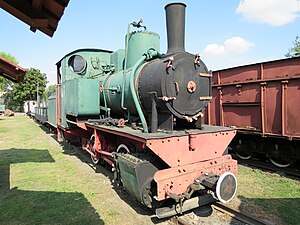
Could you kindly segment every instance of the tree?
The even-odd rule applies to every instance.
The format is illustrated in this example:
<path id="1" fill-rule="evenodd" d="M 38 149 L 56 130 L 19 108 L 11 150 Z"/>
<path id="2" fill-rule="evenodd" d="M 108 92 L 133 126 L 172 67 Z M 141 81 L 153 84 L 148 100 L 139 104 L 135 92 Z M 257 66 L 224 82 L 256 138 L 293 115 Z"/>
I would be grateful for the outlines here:
<path id="1" fill-rule="evenodd" d="M 44 98 L 46 101 L 46 103 L 48 103 L 48 99 L 51 94 L 56 92 L 56 84 L 52 85 L 50 85 L 46 88 Z"/>
<path id="2" fill-rule="evenodd" d="M 56 92 L 56 84 L 52 85 L 49 85 L 49 86 L 46 91 L 49 97 L 50 94 L 51 96 L 51 94 Z"/>
<path id="3" fill-rule="evenodd" d="M 29 100 L 36 100 L 37 98 L 37 85 L 38 87 L 38 93 L 40 96 L 44 96 L 46 85 L 47 83 L 46 74 L 40 72 L 40 70 L 33 68 L 31 68 L 27 70 L 26 75 L 23 82 L 15 84 L 12 86 L 12 90 L 6 91 L 8 92 L 4 95 L 5 103 L 7 104 L 8 108 L 12 109 L 14 111 L 22 111 L 22 108 L 24 101 Z"/>
<path id="4" fill-rule="evenodd" d="M 1 76 L 0 77 L 0 93 L 4 92 L 6 89 L 12 85 L 12 82 L 9 80 Z M 12 55 L 8 53 L 6 53 L 2 51 L 0 52 L 0 56 L 6 59 L 15 64 L 18 64 L 19 63 L 17 59 Z"/>
<path id="5" fill-rule="evenodd" d="M 300 56 L 300 36 L 296 36 L 296 38 L 294 42 L 293 43 L 294 47 L 290 48 L 288 52 L 288 53 L 285 54 L 285 56 L 290 58 L 295 57 L 296 57 Z"/>

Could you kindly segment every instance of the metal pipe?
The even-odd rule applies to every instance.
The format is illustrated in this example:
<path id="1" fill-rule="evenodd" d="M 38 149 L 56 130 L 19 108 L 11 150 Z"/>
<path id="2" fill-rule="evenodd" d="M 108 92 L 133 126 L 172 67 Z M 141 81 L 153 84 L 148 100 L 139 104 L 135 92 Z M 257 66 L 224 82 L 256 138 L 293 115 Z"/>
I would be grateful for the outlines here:
<path id="1" fill-rule="evenodd" d="M 144 62 L 147 57 L 145 56 L 147 55 L 143 55 L 134 66 L 132 69 L 132 71 L 130 77 L 130 89 L 133 100 L 140 119 L 142 123 L 144 133 L 148 133 L 148 128 L 147 123 L 145 117 L 143 113 L 140 105 L 138 99 L 135 89 L 134 80 L 135 74 L 140 65 Z"/>
<path id="2" fill-rule="evenodd" d="M 185 11 L 186 5 L 183 3 L 172 3 L 165 6 L 166 16 L 167 33 L 168 47 L 167 54 L 178 52 L 185 52 L 184 42 L 185 36 Z"/>
<path id="3" fill-rule="evenodd" d="M 103 87 L 103 92 L 102 90 L 104 105 L 104 109 L 105 107 L 104 111 L 106 112 L 105 116 L 108 117 L 110 117 L 110 111 L 111 109 L 107 107 L 107 103 L 105 91 L 106 91 L 104 88 L 107 81 L 110 75 L 107 75 L 105 79 L 104 79 L 102 83 Z M 99 105 L 101 111 L 102 108 L 101 105 L 100 107 Z"/>
<path id="4" fill-rule="evenodd" d="M 155 133 L 157 132 L 158 124 L 158 116 L 156 100 L 157 98 L 156 93 L 152 93 L 151 96 L 152 105 L 151 118 L 151 128 L 150 126 L 151 133 Z"/>
<path id="5" fill-rule="evenodd" d="M 124 105 L 124 100 L 125 90 L 124 86 L 125 88 L 126 74 L 127 65 L 128 51 L 128 46 L 130 33 L 130 29 L 131 23 L 129 23 L 128 26 L 126 38 L 125 49 L 125 56 L 124 60 L 123 77 L 122 85 L 121 100 L 121 106 L 123 110 L 127 110 L 127 109 Z"/>

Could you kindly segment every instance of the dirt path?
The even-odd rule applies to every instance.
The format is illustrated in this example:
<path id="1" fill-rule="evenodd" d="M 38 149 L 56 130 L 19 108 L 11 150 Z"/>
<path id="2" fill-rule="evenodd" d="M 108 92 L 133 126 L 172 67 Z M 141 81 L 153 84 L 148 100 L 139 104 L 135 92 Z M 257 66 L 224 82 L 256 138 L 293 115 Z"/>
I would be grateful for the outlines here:
<path id="1" fill-rule="evenodd" d="M 114 187 L 112 181 L 113 174 L 102 166 L 92 164 L 88 154 L 79 148 L 66 143 L 61 145 L 55 140 L 54 134 L 47 134 L 49 141 L 52 145 L 58 145 L 61 149 L 66 159 L 74 165 L 74 169 L 75 179 L 73 179 L 74 184 L 76 184 L 78 192 L 86 193 L 88 189 L 86 197 L 96 211 L 101 217 L 105 224 L 119 224 L 138 225 L 157 224 L 161 225 L 168 224 L 163 221 L 159 221 L 155 216 L 153 212 L 145 207 L 134 199 L 121 187 Z"/>

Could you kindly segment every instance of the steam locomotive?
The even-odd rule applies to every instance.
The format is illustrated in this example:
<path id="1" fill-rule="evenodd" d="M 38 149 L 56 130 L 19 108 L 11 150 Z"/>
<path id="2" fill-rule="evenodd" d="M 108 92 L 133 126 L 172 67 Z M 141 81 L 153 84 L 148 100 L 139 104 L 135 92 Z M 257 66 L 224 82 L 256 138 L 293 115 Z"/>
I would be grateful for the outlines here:
<path id="1" fill-rule="evenodd" d="M 162 218 L 216 201 L 229 202 L 235 195 L 237 188 L 237 162 L 227 154 L 227 146 L 237 132 L 233 129 L 226 127 L 202 125 L 203 112 L 211 99 L 211 87 L 212 77 L 199 55 L 186 52 L 184 46 L 185 24 L 185 3 L 172 3 L 165 6 L 166 14 L 168 49 L 165 55 L 160 52 L 159 35 L 146 29 L 142 21 L 130 23 L 125 40 L 125 49 L 114 51 L 99 49 L 79 49 L 64 56 L 57 64 L 57 91 L 49 98 L 48 109 L 48 123 L 57 130 L 59 140 L 68 140 L 79 139 L 83 149 L 89 153 L 93 163 L 108 163 L 114 174 L 115 185 L 122 185 L 129 193 L 146 206 L 156 210 L 157 217 Z"/>

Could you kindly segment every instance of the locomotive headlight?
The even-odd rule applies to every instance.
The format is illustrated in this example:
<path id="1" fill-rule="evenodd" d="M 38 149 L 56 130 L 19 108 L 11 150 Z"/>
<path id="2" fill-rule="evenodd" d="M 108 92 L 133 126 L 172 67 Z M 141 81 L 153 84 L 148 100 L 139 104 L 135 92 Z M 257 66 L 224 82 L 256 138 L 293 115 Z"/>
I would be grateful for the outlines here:
<path id="1" fill-rule="evenodd" d="M 237 179 L 235 175 L 233 173 L 229 172 L 226 172 L 220 176 L 217 182 L 216 189 L 216 195 L 220 202 L 225 203 L 226 203 L 232 200 L 236 193 L 237 189 Z"/>
<path id="2" fill-rule="evenodd" d="M 74 55 L 70 57 L 68 61 L 68 65 L 70 69 L 74 72 L 78 74 L 81 74 L 86 70 L 87 64 L 86 60 L 80 55 Z"/>

